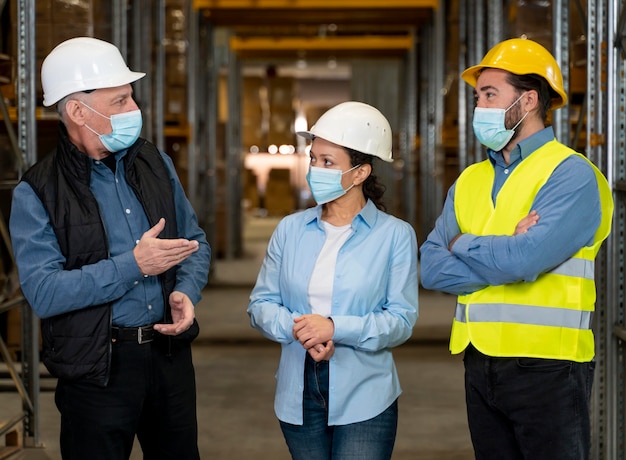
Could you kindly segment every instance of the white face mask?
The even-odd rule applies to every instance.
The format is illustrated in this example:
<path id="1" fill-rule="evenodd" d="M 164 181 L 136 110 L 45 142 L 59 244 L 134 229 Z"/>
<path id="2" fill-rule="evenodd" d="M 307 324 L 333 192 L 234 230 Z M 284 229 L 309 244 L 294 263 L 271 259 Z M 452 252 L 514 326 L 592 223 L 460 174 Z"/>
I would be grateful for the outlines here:
<path id="1" fill-rule="evenodd" d="M 110 120 L 112 128 L 111 134 L 101 134 L 85 124 L 85 127 L 97 135 L 104 146 L 110 152 L 114 153 L 128 148 L 133 145 L 138 138 L 142 128 L 142 115 L 139 109 L 132 111 L 119 114 L 115 114 L 109 117 L 100 113 L 82 101 L 81 103 L 98 115 Z"/>
<path id="2" fill-rule="evenodd" d="M 474 110 L 473 125 L 474 133 L 481 144 L 495 151 L 499 151 L 507 145 L 513 136 L 516 129 L 528 114 L 528 112 L 518 121 L 512 129 L 507 130 L 505 126 L 505 113 L 514 106 L 527 93 L 524 93 L 506 109 L 476 107 Z"/>

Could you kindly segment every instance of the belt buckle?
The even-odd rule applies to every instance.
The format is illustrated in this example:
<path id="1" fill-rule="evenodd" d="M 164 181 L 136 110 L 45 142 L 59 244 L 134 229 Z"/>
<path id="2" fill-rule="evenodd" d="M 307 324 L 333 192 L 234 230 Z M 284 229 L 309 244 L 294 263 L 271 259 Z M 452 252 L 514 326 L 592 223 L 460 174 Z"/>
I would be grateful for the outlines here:
<path id="1" fill-rule="evenodd" d="M 137 338 L 138 344 L 140 344 L 147 343 L 152 341 L 152 338 L 148 338 L 144 340 L 144 332 L 143 327 L 138 327 L 137 330 Z"/>

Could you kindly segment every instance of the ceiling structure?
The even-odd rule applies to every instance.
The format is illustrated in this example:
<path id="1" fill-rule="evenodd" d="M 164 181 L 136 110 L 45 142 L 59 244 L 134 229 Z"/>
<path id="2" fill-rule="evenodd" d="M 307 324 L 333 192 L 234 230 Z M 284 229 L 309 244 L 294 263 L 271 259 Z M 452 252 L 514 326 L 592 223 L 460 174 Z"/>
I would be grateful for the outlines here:
<path id="1" fill-rule="evenodd" d="M 204 18 L 216 26 L 228 27 L 232 31 L 230 47 L 240 58 L 262 59 L 271 58 L 298 59 L 304 57 L 325 59 L 332 55 L 338 57 L 346 56 L 355 57 L 362 56 L 404 54 L 413 45 L 415 31 L 419 26 L 432 20 L 434 10 L 438 7 L 439 0 L 220 0 L 194 0 L 193 6 L 203 14 Z"/>
<path id="2" fill-rule="evenodd" d="M 328 99 L 332 97 L 339 100 L 345 99 L 350 90 L 345 84 L 352 76 L 351 60 L 361 58 L 404 58 L 414 45 L 421 26 L 432 23 L 435 11 L 439 6 L 439 0 L 193 0 L 193 6 L 205 21 L 209 22 L 218 30 L 227 30 L 230 49 L 241 59 L 243 75 L 264 76 L 270 67 L 277 75 L 295 78 L 299 83 L 299 98 L 305 102 L 332 105 Z M 316 81 L 324 81 L 320 86 Z"/>

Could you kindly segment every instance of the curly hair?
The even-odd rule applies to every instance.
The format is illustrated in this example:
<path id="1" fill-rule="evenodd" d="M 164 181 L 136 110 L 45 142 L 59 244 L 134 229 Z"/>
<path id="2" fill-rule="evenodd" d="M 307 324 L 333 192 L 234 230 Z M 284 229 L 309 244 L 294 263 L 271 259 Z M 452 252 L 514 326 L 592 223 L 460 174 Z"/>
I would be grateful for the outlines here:
<path id="1" fill-rule="evenodd" d="M 359 165 L 368 164 L 371 166 L 372 171 L 366 180 L 363 182 L 362 187 L 363 192 L 366 199 L 370 199 L 375 204 L 377 208 L 383 211 L 386 211 L 386 207 L 383 202 L 382 198 L 386 189 L 384 185 L 380 183 L 376 175 L 374 175 L 374 167 L 373 162 L 375 158 L 373 155 L 365 154 L 353 149 L 344 147 L 350 156 L 351 166 L 355 166 Z"/>

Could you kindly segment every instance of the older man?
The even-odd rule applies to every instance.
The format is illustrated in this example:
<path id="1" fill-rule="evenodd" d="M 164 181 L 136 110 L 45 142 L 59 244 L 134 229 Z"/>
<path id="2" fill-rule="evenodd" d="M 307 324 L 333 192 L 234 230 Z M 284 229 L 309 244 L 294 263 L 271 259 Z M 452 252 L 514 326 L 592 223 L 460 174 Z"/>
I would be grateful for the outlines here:
<path id="1" fill-rule="evenodd" d="M 46 107 L 56 104 L 61 119 L 57 148 L 26 172 L 14 192 L 10 228 L 23 293 L 41 320 L 44 364 L 58 380 L 55 398 L 61 417 L 60 445 L 63 459 L 128 459 L 136 434 L 147 459 L 198 459 L 194 368 L 191 353 L 191 342 L 199 332 L 193 309 L 207 280 L 211 251 L 177 176 L 171 158 L 141 137 L 142 115 L 133 97 L 131 84 L 145 75 L 128 69 L 118 49 L 110 43 L 87 37 L 69 39 L 53 49 L 43 63 L 41 76 Z"/>

